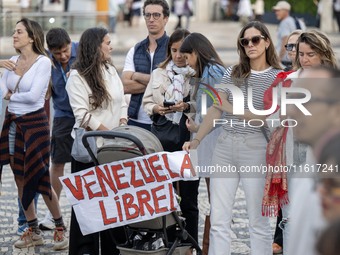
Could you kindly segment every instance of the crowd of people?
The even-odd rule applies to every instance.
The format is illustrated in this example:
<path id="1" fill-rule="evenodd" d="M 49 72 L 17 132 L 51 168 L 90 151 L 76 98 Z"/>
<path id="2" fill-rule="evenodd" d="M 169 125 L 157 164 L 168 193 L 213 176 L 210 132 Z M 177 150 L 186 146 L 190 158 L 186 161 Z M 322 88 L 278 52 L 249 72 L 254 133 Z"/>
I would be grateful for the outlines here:
<path id="1" fill-rule="evenodd" d="M 87 235 L 82 234 L 75 212 L 72 209 L 69 240 L 59 204 L 62 188 L 59 178 L 64 175 L 65 164 L 71 161 L 71 172 L 75 173 L 94 166 L 93 162 L 87 163 L 76 160 L 71 155 L 75 128 L 82 127 L 88 130 L 108 130 L 127 125 L 138 126 L 154 134 L 160 141 L 165 152 L 180 151 L 197 152 L 197 167 L 227 166 L 237 170 L 228 172 L 197 172 L 206 181 L 211 212 L 206 218 L 203 240 L 202 255 L 232 254 L 232 241 L 231 228 L 236 191 L 241 183 L 244 191 L 249 224 L 251 254 L 267 255 L 280 254 L 338 255 L 338 239 L 340 231 L 340 183 L 339 179 L 340 115 L 340 70 L 329 38 L 318 30 L 307 30 L 289 15 L 290 5 L 281 0 L 272 8 L 281 22 L 278 32 L 278 43 L 275 48 L 269 29 L 260 21 L 245 22 L 237 37 L 238 63 L 227 68 L 206 35 L 178 27 L 170 36 L 165 32 L 171 11 L 166 0 L 145 0 L 143 6 L 135 1 L 135 6 L 143 16 L 148 33 L 147 37 L 129 49 L 121 76 L 113 65 L 111 40 L 109 30 L 97 27 L 86 29 L 78 42 L 72 42 L 67 32 L 61 28 L 53 28 L 46 33 L 47 50 L 44 48 L 45 38 L 42 27 L 35 21 L 23 18 L 16 23 L 13 35 L 13 46 L 18 54 L 8 59 L 0 60 L 0 67 L 5 69 L 0 81 L 0 108 L 3 100 L 8 100 L 8 108 L 0 110 L 4 117 L 0 139 L 0 170 L 8 163 L 12 169 L 18 193 L 18 239 L 13 245 L 20 249 L 44 244 L 42 230 L 54 230 L 54 250 L 69 250 L 69 254 L 121 254 L 116 245 L 126 242 L 125 228 L 119 227 Z M 194 240 L 198 242 L 198 197 L 199 181 L 179 181 L 174 186 L 179 196 L 182 215 L 186 220 L 185 228 Z M 36 209 L 40 193 L 48 208 L 45 218 L 38 222 Z M 47 104 L 51 96 L 54 112 L 51 135 Z M 269 216 L 277 216 L 277 226 L 274 235 L 270 225 Z M 244 167 L 263 169 L 257 173 L 241 172 Z M 216 92 L 216 96 L 206 97 L 207 88 Z M 277 171 L 263 171 L 268 168 L 282 167 Z M 103 146 L 103 140 L 97 139 L 97 148 Z M 187 254 L 193 254 L 193 249 L 188 249 Z"/>

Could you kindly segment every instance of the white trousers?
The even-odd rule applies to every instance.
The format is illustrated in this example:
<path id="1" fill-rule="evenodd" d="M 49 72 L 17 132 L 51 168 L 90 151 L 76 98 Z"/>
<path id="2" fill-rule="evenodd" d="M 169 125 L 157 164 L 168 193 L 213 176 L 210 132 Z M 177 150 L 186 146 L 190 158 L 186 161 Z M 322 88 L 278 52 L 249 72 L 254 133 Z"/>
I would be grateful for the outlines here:
<path id="1" fill-rule="evenodd" d="M 237 171 L 243 171 L 246 166 L 256 166 L 265 165 L 265 153 L 267 143 L 262 133 L 246 135 L 242 135 L 230 134 L 223 130 L 218 139 L 214 153 L 212 162 L 212 166 L 217 164 L 221 166 L 231 166 L 236 167 L 237 173 L 225 173 L 221 176 L 212 176 L 210 182 L 211 222 L 209 255 L 227 255 L 231 254 L 231 231 L 232 211 L 237 188 L 241 180 L 244 189 L 249 220 L 249 227 L 251 250 L 251 255 L 272 255 L 272 236 L 269 218 L 262 216 L 262 199 L 264 191 L 265 175 L 249 173 L 242 173 Z"/>

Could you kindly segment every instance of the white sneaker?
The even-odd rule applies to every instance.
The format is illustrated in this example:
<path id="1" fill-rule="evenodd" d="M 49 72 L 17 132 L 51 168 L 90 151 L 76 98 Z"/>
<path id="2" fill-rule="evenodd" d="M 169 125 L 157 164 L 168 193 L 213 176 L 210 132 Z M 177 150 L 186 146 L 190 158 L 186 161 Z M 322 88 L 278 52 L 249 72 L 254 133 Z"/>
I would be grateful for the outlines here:
<path id="1" fill-rule="evenodd" d="M 62 227 L 56 227 L 54 233 L 54 243 L 53 250 L 57 250 L 55 251 L 67 249 L 69 247 L 69 243 L 68 239 L 65 235 L 66 230 Z"/>
<path id="2" fill-rule="evenodd" d="M 31 247 L 32 246 L 36 246 L 43 245 L 44 243 L 43 238 L 41 234 L 41 231 L 39 230 L 40 233 L 33 232 L 31 228 L 27 228 L 26 230 L 20 238 L 20 239 L 15 242 L 14 245 L 17 248 L 21 248 L 19 249 Z"/>
<path id="3" fill-rule="evenodd" d="M 48 211 L 45 215 L 44 219 L 40 222 L 39 223 L 39 229 L 44 230 L 53 230 L 55 227 L 54 221 L 50 212 Z"/>

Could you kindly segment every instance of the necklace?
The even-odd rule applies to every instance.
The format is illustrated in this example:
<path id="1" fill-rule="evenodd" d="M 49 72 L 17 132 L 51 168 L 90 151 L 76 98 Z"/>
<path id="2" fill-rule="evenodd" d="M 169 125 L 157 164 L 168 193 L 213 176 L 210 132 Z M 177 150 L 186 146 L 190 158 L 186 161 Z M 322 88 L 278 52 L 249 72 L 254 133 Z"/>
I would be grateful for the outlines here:
<path id="1" fill-rule="evenodd" d="M 26 60 L 26 61 L 21 58 L 21 56 L 19 56 L 19 57 L 16 64 L 16 69 L 20 71 L 19 72 L 23 74 L 27 71 L 29 70 L 29 69 L 35 61 L 35 59 L 30 59 Z"/>

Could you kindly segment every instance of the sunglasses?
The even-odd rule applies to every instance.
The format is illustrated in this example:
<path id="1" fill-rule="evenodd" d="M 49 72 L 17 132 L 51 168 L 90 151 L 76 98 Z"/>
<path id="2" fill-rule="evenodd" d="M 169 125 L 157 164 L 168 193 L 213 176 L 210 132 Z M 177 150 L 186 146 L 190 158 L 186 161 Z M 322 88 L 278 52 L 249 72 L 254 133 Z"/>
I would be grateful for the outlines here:
<path id="1" fill-rule="evenodd" d="M 257 46 L 260 43 L 261 39 L 265 39 L 265 37 L 261 35 L 257 35 L 259 36 L 255 36 L 249 39 L 245 38 L 240 38 L 239 40 L 240 44 L 242 47 L 246 47 L 249 46 L 249 42 L 251 42 L 253 46 Z"/>
<path id="2" fill-rule="evenodd" d="M 146 20 L 150 20 L 151 16 L 152 16 L 154 20 L 158 20 L 162 15 L 161 13 L 156 12 L 154 13 L 144 13 L 144 17 Z"/>
<path id="3" fill-rule="evenodd" d="M 296 50 L 296 44 L 286 44 L 285 47 L 286 50 L 289 51 L 293 51 L 294 47 Z"/>

